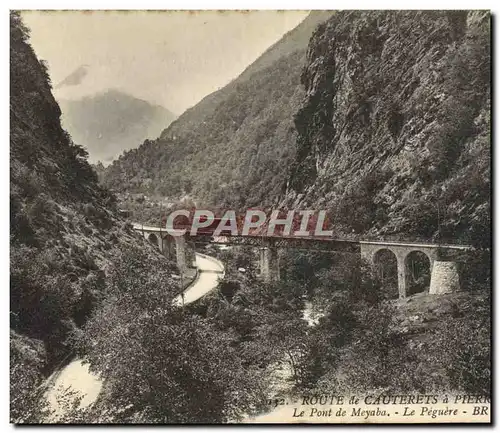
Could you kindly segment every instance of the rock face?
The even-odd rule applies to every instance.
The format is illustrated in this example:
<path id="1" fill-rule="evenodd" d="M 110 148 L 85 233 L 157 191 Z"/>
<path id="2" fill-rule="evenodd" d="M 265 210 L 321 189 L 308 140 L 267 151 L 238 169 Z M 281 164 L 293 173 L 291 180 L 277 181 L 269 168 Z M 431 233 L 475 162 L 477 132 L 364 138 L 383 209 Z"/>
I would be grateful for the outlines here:
<path id="1" fill-rule="evenodd" d="M 487 12 L 358 11 L 336 13 L 314 33 L 308 48 L 307 61 L 301 79 L 306 91 L 305 99 L 295 118 L 298 135 L 295 161 L 290 173 L 284 205 L 328 209 L 339 234 L 400 239 L 402 232 L 408 240 L 435 240 L 440 234 L 442 240 L 458 240 L 483 245 L 489 243 L 490 111 L 490 17 Z"/>
<path id="2" fill-rule="evenodd" d="M 429 290 L 429 294 L 442 294 L 455 292 L 460 290 L 460 283 L 458 270 L 458 266 L 456 262 L 435 261 L 432 269 L 430 289 Z"/>

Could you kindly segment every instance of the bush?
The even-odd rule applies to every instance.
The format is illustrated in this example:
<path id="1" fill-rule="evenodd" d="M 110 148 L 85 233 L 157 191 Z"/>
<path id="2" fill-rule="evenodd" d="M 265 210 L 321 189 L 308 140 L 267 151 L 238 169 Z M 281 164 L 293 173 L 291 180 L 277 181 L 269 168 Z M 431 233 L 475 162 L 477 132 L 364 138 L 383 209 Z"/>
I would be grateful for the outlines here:
<path id="1" fill-rule="evenodd" d="M 17 331 L 42 340 L 47 343 L 47 357 L 50 362 L 56 361 L 65 350 L 65 340 L 70 327 L 68 327 L 68 320 L 71 315 L 71 309 L 74 304 L 74 290 L 69 276 L 64 273 L 64 267 L 54 262 L 49 250 L 40 253 L 36 250 L 25 247 L 11 249 L 11 279 L 10 284 L 11 306 L 11 327 Z"/>
<path id="2" fill-rule="evenodd" d="M 328 383 L 338 392 L 363 394 L 369 390 L 394 393 L 399 392 L 423 392 L 431 390 L 434 385 L 432 376 L 430 377 L 413 350 L 409 346 L 404 335 L 395 326 L 395 308 L 386 304 L 361 311 L 362 319 L 358 321 L 359 325 L 355 330 L 356 340 L 351 344 L 341 348 L 337 368 L 332 370 L 319 381 L 318 386 L 324 386 Z"/>
<path id="3" fill-rule="evenodd" d="M 36 246 L 37 242 L 34 231 L 30 224 L 30 221 L 23 208 L 22 202 L 18 195 L 11 193 L 10 198 L 10 227 L 11 239 L 13 243 L 23 243 L 29 246 Z"/>
<path id="4" fill-rule="evenodd" d="M 359 326 L 359 324 L 353 312 L 351 304 L 342 301 L 331 306 L 329 310 L 325 316 L 319 319 L 318 325 L 311 329 L 305 343 L 307 348 L 305 356 L 301 360 L 300 370 L 301 374 L 297 379 L 296 384 L 299 389 L 304 390 L 314 389 L 319 379 L 330 371 L 335 370 L 340 356 L 340 349 L 351 342 L 354 330 Z"/>
<path id="5" fill-rule="evenodd" d="M 492 286 L 491 277 L 491 251 L 487 250 L 476 250 L 468 255 L 468 256 L 461 268 L 460 276 L 461 278 L 461 285 L 466 291 L 473 292 L 490 291 Z"/>
<path id="6" fill-rule="evenodd" d="M 44 396 L 44 388 L 40 386 L 44 378 L 42 372 L 45 360 L 45 354 L 40 343 L 21 336 L 15 332 L 11 331 L 10 336 L 10 421 L 13 423 L 39 423 L 47 416 L 49 412 Z"/>

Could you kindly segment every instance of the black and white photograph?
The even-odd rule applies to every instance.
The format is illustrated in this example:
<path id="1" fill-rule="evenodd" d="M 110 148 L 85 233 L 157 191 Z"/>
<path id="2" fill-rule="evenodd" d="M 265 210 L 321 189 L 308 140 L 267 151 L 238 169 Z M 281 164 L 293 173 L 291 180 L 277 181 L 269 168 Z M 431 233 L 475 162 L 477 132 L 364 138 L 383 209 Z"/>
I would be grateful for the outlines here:
<path id="1" fill-rule="evenodd" d="M 9 175 L 10 249 L 9 290 L 10 424 L 39 424 L 436 424 L 491 423 L 492 415 L 492 76 L 493 14 L 488 10 L 259 10 L 51 10 L 11 9 L 9 52 Z"/>

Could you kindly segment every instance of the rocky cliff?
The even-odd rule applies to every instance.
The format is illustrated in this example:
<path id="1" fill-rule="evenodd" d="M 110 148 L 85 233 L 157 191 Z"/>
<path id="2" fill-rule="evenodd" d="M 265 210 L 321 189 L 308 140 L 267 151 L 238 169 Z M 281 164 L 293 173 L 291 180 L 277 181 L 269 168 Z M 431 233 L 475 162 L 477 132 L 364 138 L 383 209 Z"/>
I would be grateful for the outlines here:
<path id="1" fill-rule="evenodd" d="M 309 45 L 306 65 L 300 78 L 307 94 L 294 119 L 298 135 L 295 161 L 290 171 L 284 205 L 328 209 L 339 235 L 385 238 L 460 241 L 483 245 L 489 245 L 490 227 L 490 18 L 489 12 L 435 11 L 376 11 L 364 12 L 338 12 L 315 32 Z"/>

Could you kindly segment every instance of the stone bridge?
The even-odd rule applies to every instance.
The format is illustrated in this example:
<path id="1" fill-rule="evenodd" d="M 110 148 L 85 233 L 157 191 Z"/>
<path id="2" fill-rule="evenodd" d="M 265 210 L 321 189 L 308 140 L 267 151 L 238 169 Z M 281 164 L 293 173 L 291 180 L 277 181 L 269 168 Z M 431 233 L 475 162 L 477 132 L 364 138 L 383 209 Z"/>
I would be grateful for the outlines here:
<path id="1" fill-rule="evenodd" d="M 400 299 L 408 296 L 409 257 L 414 253 L 418 252 L 423 254 L 428 258 L 431 276 L 429 294 L 435 294 L 446 293 L 458 290 L 460 285 L 457 261 L 466 260 L 467 252 L 473 250 L 471 246 L 377 241 L 343 240 L 327 238 L 293 237 L 277 236 L 273 237 L 253 236 L 223 236 L 216 238 L 206 236 L 192 237 L 188 235 L 178 236 L 172 236 L 164 229 L 134 224 L 134 229 L 140 232 L 148 241 L 157 246 L 160 251 L 166 256 L 176 260 L 181 272 L 185 272 L 190 268 L 195 267 L 195 254 L 196 246 L 211 244 L 259 247 L 259 263 L 261 278 L 267 281 L 280 280 L 279 256 L 278 249 L 283 248 L 301 249 L 311 251 L 334 252 L 345 252 L 356 253 L 375 268 L 382 251 L 390 251 L 393 255 L 397 264 L 398 290 Z"/>
<path id="2" fill-rule="evenodd" d="M 471 246 L 453 245 L 389 242 L 367 241 L 359 241 L 361 258 L 365 260 L 374 267 L 376 266 L 378 257 L 382 251 L 390 251 L 395 257 L 397 264 L 398 289 L 400 298 L 405 298 L 408 294 L 409 259 L 412 254 L 417 252 L 422 253 L 428 258 L 431 275 L 429 294 L 435 294 L 448 293 L 458 290 L 460 286 L 457 259 L 465 260 L 467 251 L 473 250 Z"/>

